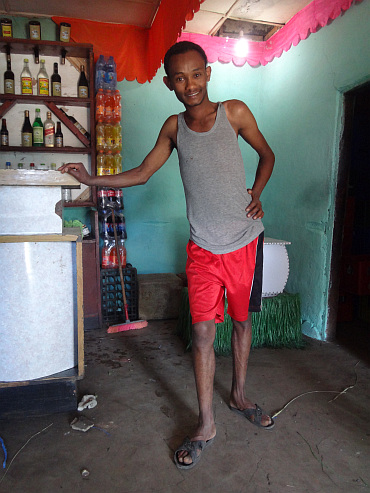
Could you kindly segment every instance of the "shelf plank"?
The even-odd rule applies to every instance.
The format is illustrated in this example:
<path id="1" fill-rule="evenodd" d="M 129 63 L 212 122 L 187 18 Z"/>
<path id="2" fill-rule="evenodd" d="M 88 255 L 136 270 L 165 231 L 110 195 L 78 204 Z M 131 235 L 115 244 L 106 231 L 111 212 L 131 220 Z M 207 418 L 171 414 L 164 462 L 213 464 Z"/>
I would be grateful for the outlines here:
<path id="1" fill-rule="evenodd" d="M 7 112 L 15 105 L 16 101 L 14 100 L 8 100 L 4 102 L 0 108 L 0 118 L 4 117 Z"/>
<path id="2" fill-rule="evenodd" d="M 56 186 L 80 189 L 80 182 L 68 173 L 62 173 L 58 171 L 49 170 L 45 171 L 41 170 L 8 170 L 0 169 L 0 185 L 13 186 Z"/>
<path id="3" fill-rule="evenodd" d="M 60 56 L 62 49 L 66 50 L 66 55 L 73 57 L 88 57 L 93 48 L 92 44 L 83 44 L 70 42 L 68 43 L 58 41 L 38 40 L 22 39 L 18 38 L 0 37 L 0 50 L 6 53 L 8 46 L 10 49 L 10 53 L 19 54 L 34 54 L 34 48 L 39 47 L 39 56 Z"/>
<path id="4" fill-rule="evenodd" d="M 52 102 L 61 106 L 71 106 L 90 107 L 91 103 L 90 98 L 83 98 L 63 96 L 58 97 L 54 96 L 25 95 L 23 94 L 8 94 L 0 93 L 0 101 L 4 101 L 3 105 L 12 103 L 13 104 L 18 103 L 41 104 L 47 102 Z"/>
<path id="5" fill-rule="evenodd" d="M 63 153 L 74 154 L 72 153 L 79 154 L 91 154 L 91 149 L 83 147 L 64 147 L 60 148 L 54 147 L 38 147 L 34 146 L 30 147 L 14 146 L 0 146 L 0 152 L 9 152 L 32 153 Z"/>

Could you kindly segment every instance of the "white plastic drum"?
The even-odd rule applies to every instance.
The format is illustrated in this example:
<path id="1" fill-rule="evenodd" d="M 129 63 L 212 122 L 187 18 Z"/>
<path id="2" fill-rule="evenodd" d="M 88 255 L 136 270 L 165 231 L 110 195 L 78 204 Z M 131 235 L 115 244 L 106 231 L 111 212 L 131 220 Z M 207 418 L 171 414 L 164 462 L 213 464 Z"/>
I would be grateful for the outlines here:
<path id="1" fill-rule="evenodd" d="M 277 240 L 269 238 L 265 238 L 264 247 L 264 262 L 263 273 L 262 296 L 267 297 L 275 296 L 283 292 L 287 282 L 289 274 L 289 260 L 286 245 L 290 245 L 290 242 L 282 240 Z"/>

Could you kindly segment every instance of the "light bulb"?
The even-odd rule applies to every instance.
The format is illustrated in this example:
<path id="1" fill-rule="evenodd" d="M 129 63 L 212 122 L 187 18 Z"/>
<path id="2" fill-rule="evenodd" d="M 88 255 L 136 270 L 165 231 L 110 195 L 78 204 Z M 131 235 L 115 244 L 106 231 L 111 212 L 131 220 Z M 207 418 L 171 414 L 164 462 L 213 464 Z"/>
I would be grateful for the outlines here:
<path id="1" fill-rule="evenodd" d="M 240 58 L 244 58 L 248 55 L 249 47 L 248 40 L 242 37 L 240 38 L 239 38 L 235 45 L 234 50 L 235 55 Z"/>

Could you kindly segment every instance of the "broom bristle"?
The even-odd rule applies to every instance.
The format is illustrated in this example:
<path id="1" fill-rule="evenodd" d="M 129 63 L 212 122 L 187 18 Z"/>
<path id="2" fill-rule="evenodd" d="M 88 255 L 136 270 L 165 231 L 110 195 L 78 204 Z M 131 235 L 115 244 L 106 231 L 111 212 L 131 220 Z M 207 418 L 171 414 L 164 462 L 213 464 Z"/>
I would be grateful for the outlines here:
<path id="1" fill-rule="evenodd" d="M 107 333 L 115 333 L 119 332 L 124 331 L 139 329 L 146 327 L 147 327 L 148 323 L 147 321 L 143 320 L 137 320 L 139 321 L 129 322 L 123 323 L 110 326 L 107 331 Z"/>

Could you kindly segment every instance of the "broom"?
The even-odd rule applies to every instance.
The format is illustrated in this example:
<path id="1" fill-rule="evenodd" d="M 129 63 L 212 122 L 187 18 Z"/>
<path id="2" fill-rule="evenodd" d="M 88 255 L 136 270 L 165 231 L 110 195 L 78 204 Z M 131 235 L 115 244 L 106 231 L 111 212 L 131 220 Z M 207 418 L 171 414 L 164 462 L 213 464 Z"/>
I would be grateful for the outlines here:
<path id="1" fill-rule="evenodd" d="M 117 324 L 108 327 L 107 333 L 114 333 L 136 329 L 140 329 L 146 327 L 148 324 L 148 322 L 144 320 L 140 320 L 132 322 L 129 319 L 128 311 L 128 307 L 125 290 L 124 281 L 121 262 L 116 229 L 115 216 L 114 210 L 112 210 L 112 217 L 114 234 L 115 242 L 115 246 L 117 253 L 118 266 L 119 270 L 122 291 L 126 321 L 125 323 Z"/>

